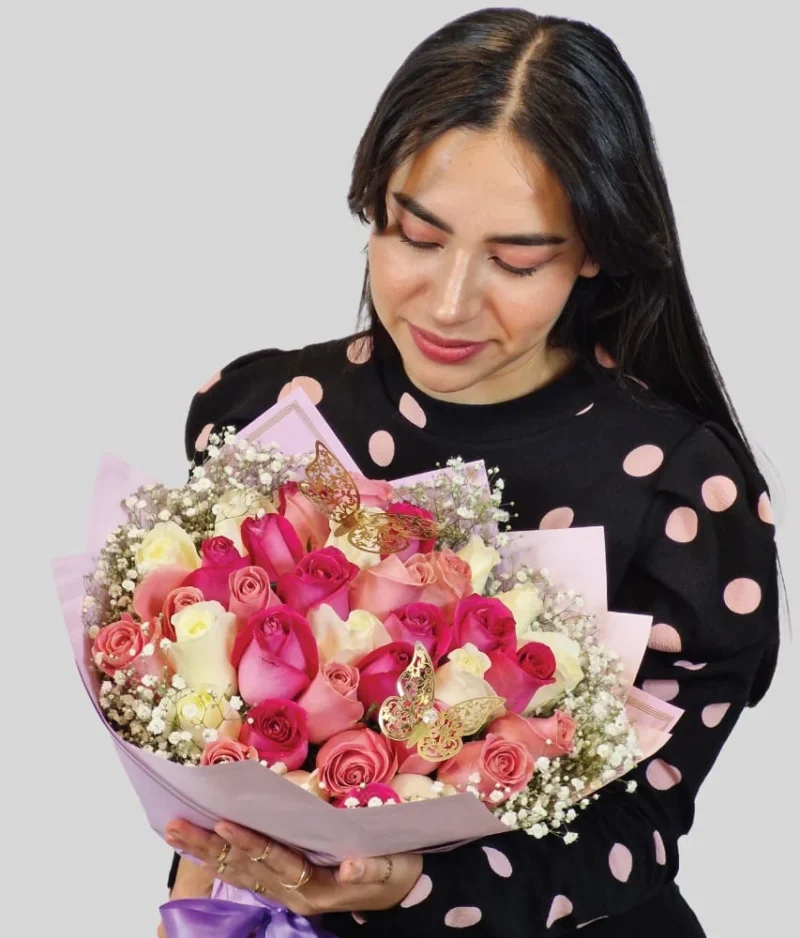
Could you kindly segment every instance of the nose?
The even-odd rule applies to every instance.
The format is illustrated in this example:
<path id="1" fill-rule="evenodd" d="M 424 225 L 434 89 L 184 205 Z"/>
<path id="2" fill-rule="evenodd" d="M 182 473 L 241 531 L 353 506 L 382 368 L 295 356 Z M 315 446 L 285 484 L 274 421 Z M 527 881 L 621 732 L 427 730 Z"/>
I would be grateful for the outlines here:
<path id="1" fill-rule="evenodd" d="M 442 326 L 451 326 L 466 323 L 480 314 L 480 297 L 469 252 L 463 251 L 455 253 L 450 264 L 439 269 L 435 300 L 432 309 L 433 319 Z"/>

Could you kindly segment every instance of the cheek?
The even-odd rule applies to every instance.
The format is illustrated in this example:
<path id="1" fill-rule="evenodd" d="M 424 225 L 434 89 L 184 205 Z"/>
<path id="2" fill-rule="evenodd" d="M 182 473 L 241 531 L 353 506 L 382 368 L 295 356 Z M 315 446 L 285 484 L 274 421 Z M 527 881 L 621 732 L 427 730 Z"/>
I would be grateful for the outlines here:
<path id="1" fill-rule="evenodd" d="M 522 345 L 541 338 L 549 332 L 559 317 L 569 296 L 574 281 L 569 281 L 557 276 L 546 277 L 543 271 L 528 278 L 519 277 L 521 284 L 499 285 L 493 295 L 493 305 L 496 319 L 510 342 Z"/>
<path id="2" fill-rule="evenodd" d="M 386 313 L 391 314 L 394 308 L 419 288 L 424 279 L 419 263 L 415 263 L 410 251 L 403 245 L 389 238 L 374 236 L 370 240 L 368 253 L 370 276 L 370 287 L 377 310 L 382 315 Z"/>

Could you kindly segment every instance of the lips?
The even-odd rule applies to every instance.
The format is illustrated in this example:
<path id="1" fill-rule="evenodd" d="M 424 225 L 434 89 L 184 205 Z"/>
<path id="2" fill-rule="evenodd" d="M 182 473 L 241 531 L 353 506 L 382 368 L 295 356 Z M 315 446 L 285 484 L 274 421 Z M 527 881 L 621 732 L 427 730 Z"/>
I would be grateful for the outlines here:
<path id="1" fill-rule="evenodd" d="M 462 362 L 476 354 L 484 347 L 487 343 L 460 339 L 451 339 L 436 335 L 413 325 L 409 325 L 410 332 L 417 347 L 423 355 L 432 360 L 442 364 L 454 364 Z"/>

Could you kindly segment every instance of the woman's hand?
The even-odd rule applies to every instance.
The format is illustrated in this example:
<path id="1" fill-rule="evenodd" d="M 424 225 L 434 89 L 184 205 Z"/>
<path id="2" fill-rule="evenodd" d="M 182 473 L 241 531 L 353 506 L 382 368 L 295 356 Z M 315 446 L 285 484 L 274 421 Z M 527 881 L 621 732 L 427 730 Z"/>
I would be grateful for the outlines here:
<path id="1" fill-rule="evenodd" d="M 397 905 L 410 891 L 422 873 L 422 857 L 418 854 L 405 854 L 361 860 L 348 860 L 336 868 L 316 867 L 286 847 L 270 841 L 262 835 L 227 821 L 218 824 L 214 833 L 199 828 L 184 820 L 176 820 L 167 825 L 167 841 L 174 847 L 190 854 L 203 862 L 212 875 L 234 886 L 262 894 L 298 914 L 306 917 L 331 912 L 362 912 L 387 909 Z M 290 887 L 305 881 L 297 890 Z"/>

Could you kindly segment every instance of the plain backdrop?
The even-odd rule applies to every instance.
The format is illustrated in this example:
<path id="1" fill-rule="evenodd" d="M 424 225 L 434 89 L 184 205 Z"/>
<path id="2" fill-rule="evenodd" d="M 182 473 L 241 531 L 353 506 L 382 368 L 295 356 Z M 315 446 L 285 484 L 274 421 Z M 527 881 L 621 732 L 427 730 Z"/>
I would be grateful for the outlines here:
<path id="1" fill-rule="evenodd" d="M 184 418 L 193 391 L 231 358 L 264 346 L 294 347 L 347 333 L 355 324 L 368 232 L 347 212 L 346 197 L 354 149 L 383 87 L 414 45 L 450 19 L 475 7 L 462 2 L 382 3 L 34 2 L 7 4 L 0 15 L 0 187 L 3 443 L 2 621 L 5 734 L 0 747 L 3 817 L 0 837 L 6 916 L 34 916 L 13 934 L 56 935 L 67 924 L 83 938 L 154 935 L 172 852 L 150 829 L 104 730 L 96 720 L 75 672 L 49 571 L 51 557 L 83 549 L 87 500 L 99 454 L 111 450 L 171 485 L 185 479 Z M 591 21 L 614 38 L 644 89 L 676 212 L 690 284 L 722 372 L 772 483 L 790 602 L 798 573 L 796 406 L 797 264 L 796 60 L 791 4 L 764 1 L 737 15 L 730 4 L 727 3 L 553 2 L 528 8 Z M 798 654 L 785 623 L 783 657 L 773 688 L 761 706 L 743 717 L 700 794 L 694 831 L 683 843 L 679 883 L 712 938 L 785 934 L 794 919 L 798 830 L 796 761 Z"/>

